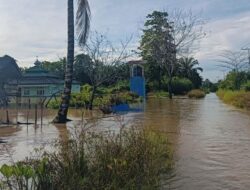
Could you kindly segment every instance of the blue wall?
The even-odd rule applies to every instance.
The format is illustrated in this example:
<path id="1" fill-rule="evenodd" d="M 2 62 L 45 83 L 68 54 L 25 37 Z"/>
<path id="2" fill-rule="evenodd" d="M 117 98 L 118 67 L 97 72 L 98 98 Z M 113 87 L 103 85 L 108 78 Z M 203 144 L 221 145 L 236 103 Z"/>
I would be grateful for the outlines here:
<path id="1" fill-rule="evenodd" d="M 145 79 L 142 77 L 138 77 L 138 76 L 136 77 L 132 77 L 130 80 L 130 91 L 135 93 L 139 95 L 140 96 L 145 97 L 146 94 L 145 89 Z"/>

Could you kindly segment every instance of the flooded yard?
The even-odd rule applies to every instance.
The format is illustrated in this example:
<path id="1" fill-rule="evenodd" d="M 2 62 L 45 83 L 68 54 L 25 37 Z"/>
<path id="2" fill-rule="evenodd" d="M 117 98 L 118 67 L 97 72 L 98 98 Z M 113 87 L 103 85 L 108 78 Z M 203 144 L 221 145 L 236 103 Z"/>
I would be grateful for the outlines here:
<path id="1" fill-rule="evenodd" d="M 86 111 L 83 113 L 84 119 L 96 126 L 94 130 L 118 129 L 123 124 L 127 124 L 135 123 L 139 125 L 150 126 L 166 134 L 168 137 L 174 152 L 175 166 L 173 171 L 169 178 L 169 182 L 164 189 L 180 189 L 187 190 L 200 189 L 215 190 L 219 189 L 246 190 L 250 189 L 250 113 L 246 111 L 242 111 L 222 103 L 215 94 L 211 94 L 202 100 L 191 100 L 184 97 L 180 97 L 170 100 L 166 98 L 158 99 L 151 98 L 147 100 L 144 112 L 130 112 L 119 116 L 115 115 L 105 116 L 98 112 L 90 112 Z M 38 120 L 38 126 L 28 125 L 0 127 L 0 139 L 7 142 L 4 144 L 0 144 L 0 164 L 9 163 L 11 159 L 18 160 L 22 159 L 29 155 L 35 147 L 40 147 L 49 144 L 58 138 L 66 138 L 70 131 L 74 131 L 74 127 L 81 125 L 82 121 L 82 114 L 81 110 L 70 110 L 70 117 L 73 121 L 65 125 L 54 125 L 50 123 L 56 114 L 56 110 L 45 110 L 44 115 L 43 126 L 40 125 L 40 120 Z M 25 121 L 27 110 L 19 110 L 18 121 Z M 5 113 L 1 110 L 1 118 L 5 118 Z M 16 110 L 12 110 L 13 114 Z"/>

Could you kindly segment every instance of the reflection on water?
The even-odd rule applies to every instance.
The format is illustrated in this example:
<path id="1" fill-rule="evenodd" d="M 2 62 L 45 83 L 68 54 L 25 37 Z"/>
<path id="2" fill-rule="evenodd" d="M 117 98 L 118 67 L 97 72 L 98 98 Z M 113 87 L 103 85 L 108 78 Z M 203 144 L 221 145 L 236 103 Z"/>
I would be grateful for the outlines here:
<path id="1" fill-rule="evenodd" d="M 69 123 L 65 126 L 61 125 L 55 126 L 49 123 L 57 113 L 52 110 L 46 110 L 45 113 L 44 125 L 36 128 L 34 126 L 6 127 L 0 129 L 0 139 L 4 139 L 9 142 L 5 145 L 0 145 L 0 164 L 9 161 L 9 154 L 13 154 L 13 159 L 21 159 L 28 155 L 34 148 L 49 143 L 59 136 L 61 138 L 65 138 L 73 127 L 82 123 L 82 118 L 98 126 L 94 130 L 113 129 L 118 128 L 122 124 L 131 122 L 153 127 L 158 130 L 167 135 L 172 145 L 174 152 L 176 161 L 174 170 L 170 177 L 169 183 L 164 189 L 179 189 L 188 190 L 205 189 L 209 190 L 230 189 L 235 190 L 240 189 L 246 190 L 250 189 L 250 113 L 242 111 L 224 104 L 213 94 L 209 94 L 204 100 L 191 100 L 183 98 L 177 98 L 173 100 L 163 99 L 149 99 L 146 104 L 145 112 L 141 113 L 130 113 L 122 115 L 122 117 L 110 116 L 104 117 L 100 113 L 77 110 L 70 110 L 70 117 L 75 121 Z M 26 121 L 26 112 L 24 109 L 18 116 L 19 121 Z M 5 114 L 0 111 L 0 119 Z"/>

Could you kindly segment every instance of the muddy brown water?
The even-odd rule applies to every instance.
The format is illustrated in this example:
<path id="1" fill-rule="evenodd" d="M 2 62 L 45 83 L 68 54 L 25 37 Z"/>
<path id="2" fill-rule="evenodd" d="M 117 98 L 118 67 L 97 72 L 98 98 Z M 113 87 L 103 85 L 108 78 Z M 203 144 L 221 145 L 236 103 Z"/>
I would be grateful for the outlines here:
<path id="1" fill-rule="evenodd" d="M 250 112 L 244 111 L 238 109 L 224 104 L 217 98 L 215 94 L 211 94 L 202 100 L 190 100 L 183 97 L 176 98 L 171 101 L 167 99 L 149 99 L 145 105 L 145 111 L 140 113 L 129 113 L 119 116 L 113 116 L 103 117 L 103 115 L 97 112 L 87 112 L 83 113 L 85 119 L 97 126 L 96 130 L 111 129 L 119 128 L 121 124 L 127 124 L 135 123 L 153 127 L 158 130 L 167 135 L 174 151 L 175 166 L 173 171 L 168 177 L 168 184 L 162 189 L 201 190 L 250 190 Z M 49 123 L 53 118 L 56 112 L 52 110 L 45 110 L 44 125 L 33 126 L 5 127 L 0 127 L 0 139 L 7 141 L 7 144 L 0 144 L 0 165 L 4 163 L 10 163 L 11 159 L 16 160 L 22 159 L 30 154 L 34 148 L 46 145 L 48 145 L 57 138 L 65 138 L 74 127 L 81 124 L 82 116 L 81 110 L 70 110 L 70 116 L 74 121 L 64 125 L 55 126 Z M 27 110 L 21 110 L 18 117 L 19 121 L 25 121 Z M 0 119 L 4 119 L 5 115 L 2 109 L 0 112 Z M 14 115 L 15 111 L 13 109 L 10 115 Z M 34 113 L 31 112 L 31 118 Z M 11 119 L 15 121 L 15 117 Z"/>

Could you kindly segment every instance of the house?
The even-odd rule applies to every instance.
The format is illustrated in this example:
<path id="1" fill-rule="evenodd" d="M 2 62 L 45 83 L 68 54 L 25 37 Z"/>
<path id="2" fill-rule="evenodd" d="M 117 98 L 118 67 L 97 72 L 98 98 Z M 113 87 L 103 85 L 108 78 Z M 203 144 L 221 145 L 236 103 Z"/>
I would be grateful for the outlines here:
<path id="1" fill-rule="evenodd" d="M 42 63 L 38 60 L 36 60 L 33 67 L 30 68 L 26 70 L 25 71 L 18 79 L 19 80 L 14 80 L 12 79 L 8 80 L 4 87 L 5 90 L 7 94 L 11 97 L 20 97 L 20 103 L 26 103 L 31 100 L 31 103 L 35 103 L 41 100 L 45 101 L 51 98 L 52 97 L 56 97 L 60 96 L 64 89 L 64 80 L 62 79 L 58 76 L 54 74 L 49 72 L 43 68 Z M 72 88 L 72 93 L 76 93 L 80 92 L 80 83 L 76 81 L 73 81 Z"/>

